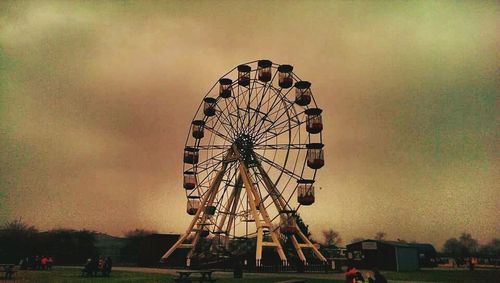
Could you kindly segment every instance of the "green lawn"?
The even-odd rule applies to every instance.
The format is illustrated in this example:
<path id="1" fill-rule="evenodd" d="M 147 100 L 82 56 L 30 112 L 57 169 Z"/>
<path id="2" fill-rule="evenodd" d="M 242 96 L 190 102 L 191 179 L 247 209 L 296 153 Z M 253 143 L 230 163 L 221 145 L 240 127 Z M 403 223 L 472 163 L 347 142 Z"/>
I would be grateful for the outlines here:
<path id="1" fill-rule="evenodd" d="M 106 278 L 100 277 L 80 277 L 80 270 L 75 268 L 55 268 L 50 271 L 31 271 L 19 270 L 14 279 L 24 282 L 84 282 L 88 283 L 92 282 L 106 282 L 108 283 L 115 282 L 174 282 L 172 275 L 152 273 L 135 272 L 117 271 L 113 271 L 110 277 Z M 237 282 L 246 283 L 268 283 L 293 279 L 293 277 L 281 277 L 276 274 L 266 274 L 265 277 L 236 279 L 228 278 L 222 278 L 215 276 L 217 279 L 217 283 Z M 342 280 L 320 279 L 313 279 L 307 278 L 306 281 L 313 283 L 335 282 L 339 283 L 343 282 Z"/>
<path id="2" fill-rule="evenodd" d="M 138 272 L 118 271 L 113 271 L 111 277 L 107 278 L 97 277 L 80 277 L 80 270 L 75 268 L 56 268 L 51 271 L 18 271 L 15 277 L 16 281 L 27 282 L 96 282 L 174 282 L 172 275 L 153 273 Z M 476 270 L 472 272 L 465 270 L 423 270 L 416 272 L 383 272 L 389 280 L 416 282 L 446 282 L 461 283 L 499 282 L 500 270 Z M 321 273 L 315 274 L 297 274 L 297 277 L 293 274 L 288 274 L 280 276 L 279 274 L 245 274 L 243 279 L 232 279 L 230 272 L 220 276 L 217 274 L 213 277 L 217 278 L 217 283 L 237 282 L 246 283 L 267 283 L 288 280 L 298 277 L 305 277 L 306 282 L 311 283 L 336 282 L 340 283 L 344 280 L 331 280 L 334 275 Z M 340 274 L 336 278 L 342 277 Z"/>
<path id="3" fill-rule="evenodd" d="M 80 269 L 64 268 L 55 268 L 50 271 L 28 271 L 22 270 L 18 271 L 15 277 L 16 280 L 21 280 L 21 282 L 86 282 L 90 283 L 91 282 L 174 282 L 170 276 L 162 274 L 143 273 L 137 272 L 113 272 L 110 278 L 97 277 L 80 277 Z"/>
<path id="4" fill-rule="evenodd" d="M 467 283 L 500 282 L 500 270 L 496 269 L 477 269 L 473 271 L 448 269 L 450 270 L 423 270 L 416 272 L 382 272 L 390 280 L 413 281 L 422 282 L 446 282 Z"/>

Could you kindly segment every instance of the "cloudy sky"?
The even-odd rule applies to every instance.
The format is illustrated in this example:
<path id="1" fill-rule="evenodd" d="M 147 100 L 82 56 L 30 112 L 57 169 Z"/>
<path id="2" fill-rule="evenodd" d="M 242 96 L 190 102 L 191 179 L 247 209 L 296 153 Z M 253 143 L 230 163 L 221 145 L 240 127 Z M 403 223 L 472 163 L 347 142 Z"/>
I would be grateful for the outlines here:
<path id="1" fill-rule="evenodd" d="M 372 237 L 377 231 L 385 231 L 390 239 L 427 241 L 441 246 L 445 239 L 467 231 L 482 242 L 500 236 L 499 137 L 499 3 L 492 1 L 339 2 L 331 1 L 136 1 L 1 1 L 0 6 L 0 213 L 3 219 L 21 218 L 43 230 L 57 227 L 84 228 L 120 235 L 125 231 L 137 228 L 152 229 L 162 232 L 183 232 L 190 219 L 185 212 L 185 197 L 182 187 L 182 152 L 191 119 L 205 93 L 220 76 L 240 63 L 266 58 L 275 62 L 292 64 L 300 77 L 311 81 L 317 102 L 324 109 L 326 165 L 318 174 L 317 202 L 313 207 L 301 209 L 301 214 L 318 239 L 323 228 L 335 228 L 348 243 L 354 237 Z"/>

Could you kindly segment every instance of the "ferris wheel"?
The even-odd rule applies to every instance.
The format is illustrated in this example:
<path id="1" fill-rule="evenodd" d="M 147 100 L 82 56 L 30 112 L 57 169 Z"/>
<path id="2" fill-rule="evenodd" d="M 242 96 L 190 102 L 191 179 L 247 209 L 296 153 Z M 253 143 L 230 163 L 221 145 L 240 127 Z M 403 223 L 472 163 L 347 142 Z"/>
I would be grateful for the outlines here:
<path id="1" fill-rule="evenodd" d="M 268 60 L 260 60 L 239 65 L 222 76 L 205 95 L 192 120 L 183 155 L 183 186 L 187 199 L 186 212 L 194 217 L 187 230 L 161 259 L 166 260 L 178 247 L 191 249 L 187 257 L 189 261 L 200 238 L 212 235 L 229 241 L 235 238 L 256 238 L 256 266 L 261 265 L 263 247 L 275 248 L 283 264 L 287 265 L 287 259 L 279 239 L 280 233 L 289 236 L 300 259 L 307 264 L 307 260 L 302 250 L 309 249 L 322 261 L 327 261 L 297 226 L 294 215 L 301 206 L 311 206 L 315 201 L 314 184 L 317 170 L 324 166 L 324 156 L 322 138 L 322 110 L 318 107 L 311 91 L 311 83 L 301 79 L 294 73 L 292 65 L 276 64 Z"/>

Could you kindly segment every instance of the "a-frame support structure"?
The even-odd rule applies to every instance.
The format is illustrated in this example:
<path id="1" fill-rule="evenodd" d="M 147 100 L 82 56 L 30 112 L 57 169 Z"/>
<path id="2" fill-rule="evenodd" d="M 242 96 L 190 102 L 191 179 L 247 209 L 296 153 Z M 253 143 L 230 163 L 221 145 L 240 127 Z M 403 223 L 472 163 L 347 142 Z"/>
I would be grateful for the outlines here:
<path id="1" fill-rule="evenodd" d="M 225 157 L 222 163 L 222 167 L 216 174 L 212 180 L 209 188 L 203 197 L 200 206 L 197 211 L 186 231 L 172 247 L 162 256 L 161 260 L 166 261 L 171 254 L 178 248 L 189 248 L 186 263 L 189 267 L 196 246 L 201 236 L 200 234 L 206 225 L 212 225 L 208 222 L 210 215 L 205 214 L 205 209 L 213 204 L 221 183 L 226 172 L 228 163 L 234 162 L 238 162 L 239 173 L 234 190 L 231 193 L 226 203 L 225 210 L 222 214 L 217 227 L 217 233 L 228 235 L 236 216 L 236 211 L 243 187 L 246 191 L 247 199 L 250 208 L 250 212 L 255 222 L 257 233 L 256 256 L 256 267 L 261 265 L 263 247 L 270 247 L 275 249 L 279 256 L 283 265 L 289 265 L 286 256 L 279 240 L 279 236 L 277 232 L 278 227 L 273 227 L 271 220 L 264 204 L 261 200 L 258 190 L 253 183 L 249 169 L 240 155 L 237 148 L 234 144 Z M 256 167 L 264 182 L 266 190 L 270 195 L 274 204 L 279 211 L 281 220 L 291 217 L 292 211 L 258 161 L 252 166 Z M 299 257 L 304 264 L 308 264 L 302 249 L 306 248 L 310 248 L 321 261 L 326 262 L 325 258 L 309 240 L 299 229 L 295 229 L 294 234 L 290 235 L 294 247 Z M 265 240 L 264 233 L 269 233 L 269 240 Z M 194 234 L 191 242 L 187 242 L 189 237 Z M 297 239 L 296 235 L 301 239 L 301 244 Z"/>
<path id="2" fill-rule="evenodd" d="M 258 172 L 262 177 L 266 189 L 272 199 L 274 204 L 279 211 L 281 220 L 284 221 L 288 218 L 293 216 L 292 214 L 293 212 L 278 190 L 276 188 L 264 169 L 263 169 L 259 161 L 256 166 L 258 170 Z M 300 260 L 307 266 L 307 260 L 302 250 L 303 249 L 311 249 L 318 259 L 323 262 L 327 261 L 326 259 L 312 243 L 302 232 L 298 227 L 297 227 L 292 234 L 289 235 Z M 297 240 L 297 236 L 301 239 L 302 243 Z"/>

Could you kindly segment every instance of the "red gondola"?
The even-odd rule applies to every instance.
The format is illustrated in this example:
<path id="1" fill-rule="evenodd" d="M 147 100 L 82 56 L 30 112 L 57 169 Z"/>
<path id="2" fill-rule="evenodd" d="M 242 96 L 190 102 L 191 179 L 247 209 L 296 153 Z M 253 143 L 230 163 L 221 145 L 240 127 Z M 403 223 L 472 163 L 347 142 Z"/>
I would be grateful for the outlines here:
<path id="1" fill-rule="evenodd" d="M 311 101 L 312 97 L 310 88 L 311 84 L 310 82 L 306 81 L 300 81 L 295 83 L 296 94 L 295 101 L 298 105 L 303 106 L 304 106 L 308 105 Z"/>
<path id="2" fill-rule="evenodd" d="M 238 84 L 242 86 L 249 86 L 250 82 L 250 75 L 251 67 L 247 65 L 240 65 L 237 67 L 238 71 Z"/>
<path id="3" fill-rule="evenodd" d="M 210 117 L 215 115 L 216 112 L 215 111 L 216 99 L 211 97 L 208 97 L 204 98 L 204 113 L 205 115 Z"/>
<path id="4" fill-rule="evenodd" d="M 183 187 L 187 190 L 191 190 L 195 188 L 197 183 L 196 176 L 195 172 L 191 171 L 186 171 L 184 172 Z"/>
<path id="5" fill-rule="evenodd" d="M 315 200 L 314 188 L 313 184 L 315 180 L 313 180 L 302 179 L 297 181 L 298 185 L 297 198 L 299 203 L 306 206 L 313 204 Z"/>
<path id="6" fill-rule="evenodd" d="M 258 63 L 258 77 L 260 81 L 264 82 L 268 82 L 271 80 L 272 76 L 271 70 L 272 64 L 272 62 L 268 60 L 259 60 Z"/>
<path id="7" fill-rule="evenodd" d="M 311 143 L 307 145 L 307 166 L 313 169 L 319 169 L 324 166 L 324 153 L 323 149 L 322 149 L 324 145 L 320 143 Z"/>
<path id="8" fill-rule="evenodd" d="M 185 147 L 184 152 L 184 163 L 193 164 L 197 164 L 198 162 L 198 155 L 199 157 L 198 149 L 191 147 Z"/>
<path id="9" fill-rule="evenodd" d="M 200 206 L 200 197 L 198 196 L 188 196 L 187 207 L 187 213 L 190 215 L 196 215 L 197 212 Z"/>
<path id="10" fill-rule="evenodd" d="M 196 139 L 200 139 L 204 137 L 204 130 L 205 122 L 202 120 L 194 120 L 192 123 L 192 136 Z"/>
<path id="11" fill-rule="evenodd" d="M 232 93 L 232 80 L 227 78 L 223 78 L 219 80 L 219 86 L 220 84 L 219 91 L 219 96 L 221 96 L 223 98 L 227 98 L 231 97 Z"/>
<path id="12" fill-rule="evenodd" d="M 290 88 L 293 84 L 293 75 L 292 77 L 293 66 L 289 65 L 281 65 L 278 67 L 279 77 L 279 86 L 282 88 Z"/>
<path id="13" fill-rule="evenodd" d="M 306 121 L 306 131 L 312 134 L 316 134 L 321 132 L 323 128 L 321 113 L 322 113 L 322 110 L 318 108 L 311 108 L 304 111 L 307 116 Z"/>

